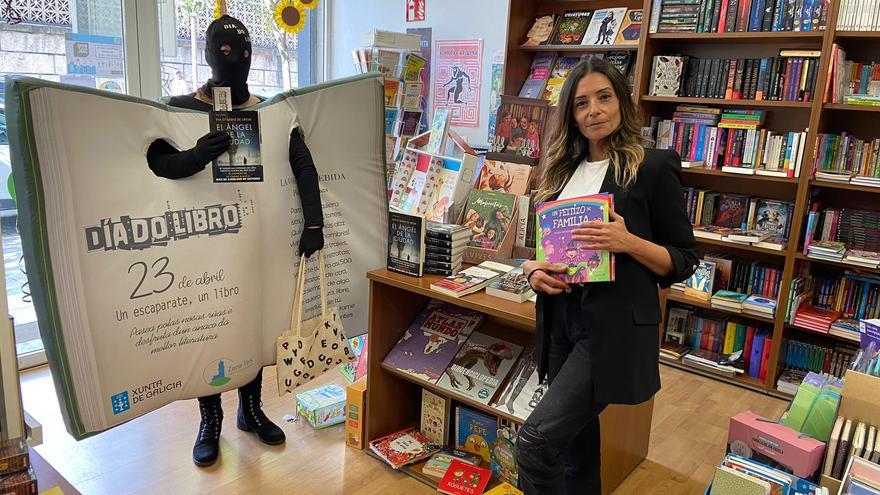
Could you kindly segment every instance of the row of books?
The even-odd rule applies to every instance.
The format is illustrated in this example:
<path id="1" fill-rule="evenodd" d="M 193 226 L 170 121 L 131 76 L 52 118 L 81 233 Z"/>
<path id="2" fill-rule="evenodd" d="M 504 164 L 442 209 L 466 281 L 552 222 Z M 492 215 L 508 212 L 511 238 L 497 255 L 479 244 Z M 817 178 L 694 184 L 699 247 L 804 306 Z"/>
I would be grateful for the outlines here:
<path id="1" fill-rule="evenodd" d="M 552 52 L 542 52 L 536 53 L 533 59 L 529 74 L 519 92 L 519 97 L 538 99 L 549 101 L 551 106 L 556 106 L 566 77 L 573 68 L 584 59 L 590 57 L 603 58 L 613 65 L 625 75 L 632 86 L 634 60 L 633 52 L 625 51 L 611 51 L 603 53 L 593 53 L 582 55 L 557 55 Z"/>
<path id="2" fill-rule="evenodd" d="M 829 495 L 829 490 L 824 487 L 820 487 L 807 480 L 798 477 L 791 474 L 791 468 L 774 461 L 772 457 L 763 454 L 759 452 L 752 453 L 750 448 L 746 447 L 748 455 L 771 464 L 767 465 L 750 458 L 742 457 L 733 453 L 728 453 L 719 466 L 715 468 L 709 495 L 737 494 L 796 495 Z M 759 436 L 759 440 L 764 440 L 763 436 Z M 728 452 L 732 451 L 728 446 Z"/>
<path id="3" fill-rule="evenodd" d="M 570 10 L 561 15 L 548 14 L 537 17 L 529 31 L 523 46 L 561 45 L 637 45 L 639 40 L 643 13 L 641 9 L 630 9 L 620 7 L 595 10 Z"/>
<path id="4" fill-rule="evenodd" d="M 873 492 L 867 491 L 852 491 L 852 487 L 848 493 L 880 493 L 880 437 L 877 426 L 866 423 L 853 418 L 838 416 L 834 424 L 831 435 L 827 444 L 822 471 L 823 475 L 839 479 L 843 479 L 846 472 L 855 473 L 856 478 L 863 477 L 863 482 L 868 485 L 873 485 Z M 855 469 L 847 466 L 851 463 L 863 463 L 864 470 Z"/>
<path id="5" fill-rule="evenodd" d="M 816 241 L 829 241 L 836 244 L 827 244 L 832 247 L 874 252 L 880 252 L 880 211 L 850 208 L 838 208 L 830 207 L 822 209 L 820 203 L 814 201 L 810 207 L 807 224 L 805 250 L 805 254 Z"/>
<path id="6" fill-rule="evenodd" d="M 876 0 L 842 0 L 839 10 L 837 28 L 838 31 L 873 31 L 880 30 L 880 1 Z"/>
<path id="7" fill-rule="evenodd" d="M 675 96 L 720 99 L 738 99 L 780 101 L 799 101 L 808 102 L 812 100 L 818 74 L 820 51 L 782 49 L 778 57 L 754 59 L 701 58 L 678 55 L 660 55 L 653 58 L 649 94 L 653 96 Z"/>
<path id="8" fill-rule="evenodd" d="M 771 298 L 774 306 L 781 282 L 783 270 L 781 266 L 744 258 L 732 258 L 728 253 L 711 253 L 704 256 L 693 275 L 684 282 L 673 284 L 671 288 L 684 291 L 688 296 L 708 301 L 712 298 L 726 299 L 725 304 L 719 304 L 727 309 L 742 309 L 741 304 L 746 301 L 755 306 L 762 304 L 762 299 Z M 735 304 L 734 299 L 741 301 Z"/>
<path id="9" fill-rule="evenodd" d="M 793 339 L 783 340 L 783 347 L 780 354 L 780 361 L 785 368 L 830 375 L 837 378 L 843 377 L 858 352 L 858 348 L 842 343 L 836 343 L 832 345 L 817 345 Z"/>
<path id="10" fill-rule="evenodd" d="M 793 207 L 791 203 L 764 198 L 758 198 L 732 193 L 720 193 L 707 190 L 688 188 L 683 191 L 689 216 L 694 224 L 694 235 L 698 237 L 729 242 L 755 245 L 769 249 L 780 250 L 786 246 L 790 233 L 790 222 Z"/>
<path id="11" fill-rule="evenodd" d="M 834 44 L 832 48 L 831 65 L 826 82 L 825 103 L 849 103 L 853 104 L 864 103 L 863 99 L 853 97 L 861 97 L 880 98 L 880 63 L 862 63 L 846 59 L 846 51 L 839 44 Z"/>
<path id="12" fill-rule="evenodd" d="M 795 297 L 808 294 L 805 302 L 816 308 L 831 311 L 836 313 L 837 318 L 841 318 L 858 320 L 875 318 L 880 316 L 880 278 L 874 276 L 852 272 L 848 270 L 838 278 L 806 277 L 795 277 L 792 282 L 792 286 L 796 289 Z"/>
<path id="13" fill-rule="evenodd" d="M 730 376 L 737 374 L 747 374 L 755 378 L 762 379 L 766 376 L 768 361 L 772 344 L 772 328 L 765 325 L 758 325 L 733 318 L 714 318 L 700 312 L 694 308 L 674 306 L 669 309 L 666 327 L 665 345 L 661 346 L 661 351 L 668 356 L 674 356 L 670 350 L 682 356 L 682 363 L 704 368 L 714 368 L 714 372 Z M 736 357 L 730 355 L 740 352 Z"/>
<path id="14" fill-rule="evenodd" d="M 872 140 L 862 140 L 844 132 L 840 134 L 819 134 L 813 165 L 815 179 L 880 187 L 880 137 Z"/>
<path id="15" fill-rule="evenodd" d="M 382 73 L 385 78 L 406 81 L 420 81 L 422 72 L 426 65 L 426 60 L 418 54 L 410 51 L 394 48 L 370 46 L 357 49 L 352 52 L 357 72 L 364 73 L 373 71 Z"/>
<path id="16" fill-rule="evenodd" d="M 826 0 L 653 0 L 650 32 L 708 32 L 757 32 L 808 31 L 825 30 L 830 3 Z"/>

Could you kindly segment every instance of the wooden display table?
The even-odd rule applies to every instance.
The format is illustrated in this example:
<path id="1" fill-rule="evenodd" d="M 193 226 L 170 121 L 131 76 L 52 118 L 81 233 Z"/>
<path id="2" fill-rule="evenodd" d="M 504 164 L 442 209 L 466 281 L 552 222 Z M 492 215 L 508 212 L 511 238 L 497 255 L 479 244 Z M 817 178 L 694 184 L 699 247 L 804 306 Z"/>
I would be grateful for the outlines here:
<path id="1" fill-rule="evenodd" d="M 517 419 L 461 395 L 384 366 L 382 361 L 431 298 L 440 300 L 485 313 L 487 317 L 479 331 L 523 345 L 534 339 L 535 315 L 534 304 L 529 302 L 520 304 L 489 296 L 483 291 L 457 299 L 430 290 L 430 284 L 443 277 L 437 276 L 411 277 L 391 272 L 385 269 L 378 269 L 367 273 L 370 283 L 370 300 L 366 434 L 368 441 L 419 423 L 422 387 L 444 396 L 452 398 L 454 402 L 519 423 Z M 653 400 L 634 406 L 611 405 L 601 415 L 601 437 L 603 493 L 611 493 L 647 455 L 653 410 Z M 402 469 L 408 474 L 434 487 L 437 482 L 421 474 L 422 462 Z"/>

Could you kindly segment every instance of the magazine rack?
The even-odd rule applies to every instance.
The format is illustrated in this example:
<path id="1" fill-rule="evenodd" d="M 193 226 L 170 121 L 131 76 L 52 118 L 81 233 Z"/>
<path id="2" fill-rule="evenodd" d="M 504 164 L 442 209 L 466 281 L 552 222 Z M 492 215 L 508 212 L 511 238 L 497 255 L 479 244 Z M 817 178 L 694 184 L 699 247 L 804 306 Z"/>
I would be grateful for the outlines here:
<path id="1" fill-rule="evenodd" d="M 521 420 L 451 391 L 383 365 L 382 361 L 431 298 L 482 312 L 488 315 L 478 331 L 522 345 L 534 340 L 535 308 L 533 303 L 516 303 L 489 296 L 483 291 L 460 298 L 449 297 L 431 290 L 429 285 L 442 277 L 430 275 L 418 278 L 390 272 L 383 268 L 367 273 L 370 284 L 369 342 L 366 414 L 366 439 L 372 440 L 407 427 L 419 424 L 422 387 L 450 399 L 455 403 L 521 424 Z M 603 493 L 609 493 L 623 481 L 628 475 L 647 455 L 653 410 L 653 400 L 634 406 L 611 405 L 601 415 L 601 436 Z M 421 471 L 424 461 L 403 468 L 402 471 L 435 488 L 439 480 L 423 475 Z"/>

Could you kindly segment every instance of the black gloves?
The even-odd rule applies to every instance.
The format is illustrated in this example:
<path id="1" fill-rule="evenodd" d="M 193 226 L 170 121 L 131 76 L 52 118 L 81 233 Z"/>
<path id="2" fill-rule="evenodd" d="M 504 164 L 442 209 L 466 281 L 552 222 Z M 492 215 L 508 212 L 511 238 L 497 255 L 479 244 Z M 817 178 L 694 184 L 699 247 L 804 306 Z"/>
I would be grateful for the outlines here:
<path id="1" fill-rule="evenodd" d="M 206 134 L 199 138 L 194 148 L 191 150 L 197 163 L 202 166 L 205 166 L 213 160 L 217 158 L 223 153 L 227 151 L 230 145 L 230 138 L 229 134 L 223 131 L 214 131 Z"/>
<path id="2" fill-rule="evenodd" d="M 324 247 L 324 240 L 322 228 L 310 228 L 306 227 L 302 232 L 299 243 L 299 255 L 305 254 L 307 258 Z"/>

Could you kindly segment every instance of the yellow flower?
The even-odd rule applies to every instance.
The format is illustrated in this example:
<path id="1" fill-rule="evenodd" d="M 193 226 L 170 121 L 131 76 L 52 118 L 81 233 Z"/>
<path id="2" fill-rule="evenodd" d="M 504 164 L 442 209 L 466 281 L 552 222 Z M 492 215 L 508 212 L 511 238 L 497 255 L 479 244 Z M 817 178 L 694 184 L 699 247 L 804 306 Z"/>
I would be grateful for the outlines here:
<path id="1" fill-rule="evenodd" d="M 306 12 L 297 7 L 299 0 L 279 0 L 275 7 L 274 14 L 275 23 L 283 30 L 291 34 L 296 34 L 304 27 L 306 20 Z"/>
<path id="2" fill-rule="evenodd" d="M 318 0 L 294 0 L 294 3 L 303 10 L 306 9 L 312 9 L 316 7 L 318 3 Z"/>
<path id="3" fill-rule="evenodd" d="M 225 0 L 215 0 L 215 7 L 213 13 L 213 17 L 214 19 L 218 19 L 223 15 L 225 8 L 224 10 L 225 4 Z"/>

